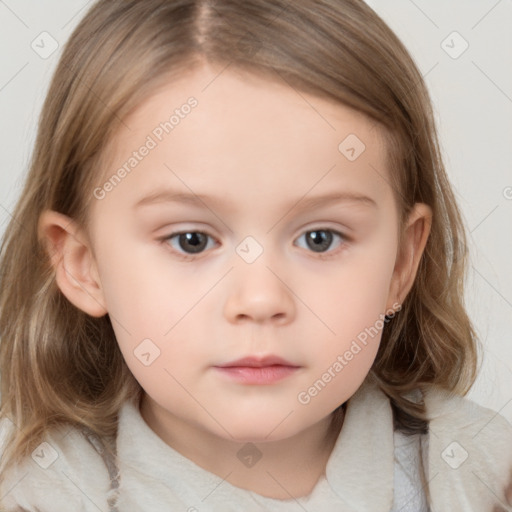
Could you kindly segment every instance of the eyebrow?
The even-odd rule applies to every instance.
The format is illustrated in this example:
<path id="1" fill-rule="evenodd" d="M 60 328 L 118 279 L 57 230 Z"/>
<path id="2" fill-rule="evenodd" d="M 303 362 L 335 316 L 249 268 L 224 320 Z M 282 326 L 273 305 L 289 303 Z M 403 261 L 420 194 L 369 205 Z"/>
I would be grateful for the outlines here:
<path id="1" fill-rule="evenodd" d="M 177 203 L 188 204 L 208 208 L 208 205 L 212 205 L 217 208 L 221 209 L 226 207 L 226 198 L 212 196 L 205 194 L 200 194 L 181 192 L 166 189 L 164 190 L 157 190 L 146 195 L 135 203 L 134 208 L 137 209 L 144 206 L 166 203 Z M 376 201 L 370 197 L 363 194 L 347 191 L 312 196 L 299 198 L 287 205 L 289 211 L 296 208 L 299 210 L 306 210 L 328 205 L 332 203 L 341 202 L 357 203 L 366 206 L 376 208 L 378 207 Z"/>

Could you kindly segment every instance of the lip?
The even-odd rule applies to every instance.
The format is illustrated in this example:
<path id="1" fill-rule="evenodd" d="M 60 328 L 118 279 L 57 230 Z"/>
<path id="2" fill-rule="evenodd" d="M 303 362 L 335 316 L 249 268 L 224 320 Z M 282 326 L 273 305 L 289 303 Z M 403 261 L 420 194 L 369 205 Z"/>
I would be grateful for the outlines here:
<path id="1" fill-rule="evenodd" d="M 216 367 L 226 368 L 231 367 L 251 367 L 256 368 L 267 367 L 277 365 L 285 366 L 290 367 L 294 367 L 298 368 L 298 366 L 278 356 L 272 355 L 268 355 L 266 356 L 249 356 L 233 361 L 220 365 L 216 365 Z"/>
<path id="2" fill-rule="evenodd" d="M 289 362 L 277 356 L 272 355 L 263 357 L 251 356 L 242 358 L 225 364 L 214 366 L 221 374 L 231 380 L 242 384 L 255 385 L 265 385 L 272 384 L 288 377 L 295 373 L 300 367 Z"/>

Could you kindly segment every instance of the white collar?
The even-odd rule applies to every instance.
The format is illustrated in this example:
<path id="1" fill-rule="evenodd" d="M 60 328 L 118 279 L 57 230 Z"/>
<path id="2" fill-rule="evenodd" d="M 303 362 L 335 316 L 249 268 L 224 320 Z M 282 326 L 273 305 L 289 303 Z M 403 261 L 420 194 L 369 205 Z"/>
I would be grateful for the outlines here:
<path id="1" fill-rule="evenodd" d="M 504 504 L 504 491 L 509 482 L 512 465 L 512 427 L 503 416 L 472 401 L 445 391 L 432 385 L 423 395 L 429 422 L 429 438 L 427 460 L 427 475 L 433 508 L 455 512 L 490 510 L 498 503 Z M 326 467 L 326 476 L 319 483 L 323 485 L 328 484 L 344 503 L 356 512 L 390 511 L 393 499 L 394 471 L 394 437 L 392 412 L 389 399 L 371 380 L 367 379 L 348 401 L 343 425 Z M 135 404 L 127 401 L 120 411 L 117 446 L 120 459 L 121 488 L 124 480 L 135 484 L 142 475 L 145 482 L 162 482 L 169 487 L 174 486 L 189 497 L 205 495 L 205 489 L 218 488 L 221 478 L 201 468 L 165 443 L 145 422 Z M 246 500 L 248 492 L 224 481 L 218 492 L 226 503 Z M 260 497 L 259 503 L 277 504 L 289 501 Z M 467 453 L 467 459 L 455 468 L 453 463 L 464 454 L 460 447 Z M 169 474 L 184 476 L 179 482 L 169 482 Z M 199 471 L 203 477 L 198 481 L 194 477 Z M 302 499 L 307 503 L 309 497 Z"/>
<path id="2" fill-rule="evenodd" d="M 327 464 L 325 477 L 329 485 L 342 501 L 358 512 L 374 510 L 390 510 L 393 499 L 394 453 L 392 413 L 388 398 L 376 385 L 366 380 L 348 402 L 343 425 Z M 206 487 L 215 488 L 219 483 L 219 477 L 203 469 L 168 445 L 146 424 L 134 402 L 127 401 L 120 412 L 117 447 L 120 458 L 121 478 L 121 487 L 126 472 L 131 470 L 143 474 L 154 481 L 168 482 L 170 474 L 181 474 L 183 478 L 180 488 L 186 487 L 189 492 L 204 495 Z M 233 497 L 247 495 L 248 491 L 223 482 L 222 487 L 224 492 Z M 262 497 L 257 495 L 261 502 L 288 501 Z M 198 470 L 202 475 L 201 482 L 194 478 L 187 478 L 187 475 L 197 475 Z"/>
<path id="3" fill-rule="evenodd" d="M 373 510 L 390 510 L 393 500 L 394 456 L 393 425 L 392 412 L 388 397 L 368 378 L 348 401 L 343 425 L 326 467 L 326 477 L 334 491 L 356 510 L 360 511 Z"/>

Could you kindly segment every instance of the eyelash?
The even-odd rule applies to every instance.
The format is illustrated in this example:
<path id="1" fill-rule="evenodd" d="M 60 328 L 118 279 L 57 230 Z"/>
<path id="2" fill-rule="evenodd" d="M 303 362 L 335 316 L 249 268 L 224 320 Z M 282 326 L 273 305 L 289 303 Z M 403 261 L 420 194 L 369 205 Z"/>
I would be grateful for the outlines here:
<path id="1" fill-rule="evenodd" d="M 350 240 L 342 233 L 336 230 L 328 228 L 323 228 L 318 228 L 310 229 L 302 233 L 299 238 L 309 233 L 318 232 L 328 232 L 340 238 L 340 244 L 341 246 L 334 250 L 326 252 L 317 252 L 310 250 L 309 252 L 313 253 L 320 259 L 328 259 L 337 255 L 339 251 L 343 249 L 345 244 Z M 161 238 L 159 240 L 163 242 L 167 242 L 183 234 L 201 234 L 213 239 L 214 237 L 205 232 L 197 230 L 182 230 L 171 234 Z M 195 260 L 205 253 L 206 249 L 195 254 L 180 252 L 174 249 L 172 249 L 174 253 L 178 255 L 178 257 L 185 261 L 191 261 Z"/>

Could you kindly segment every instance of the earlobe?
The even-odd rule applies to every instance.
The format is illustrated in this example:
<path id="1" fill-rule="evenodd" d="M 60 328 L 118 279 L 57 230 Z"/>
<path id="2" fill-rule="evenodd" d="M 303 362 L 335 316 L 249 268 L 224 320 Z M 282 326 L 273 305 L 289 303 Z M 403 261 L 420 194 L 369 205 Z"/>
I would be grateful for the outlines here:
<path id="1" fill-rule="evenodd" d="M 407 221 L 403 235 L 402 244 L 398 252 L 392 279 L 388 301 L 388 308 L 392 304 L 397 303 L 401 304 L 412 288 L 427 241 L 430 234 L 432 219 L 432 210 L 428 205 L 421 203 L 416 203 Z"/>
<path id="2" fill-rule="evenodd" d="M 38 226 L 38 237 L 49 257 L 55 273 L 56 282 L 60 290 L 73 305 L 90 315 L 96 317 L 104 316 L 107 312 L 101 286 L 92 251 L 84 234 L 72 219 L 60 213 L 48 210 L 41 214 Z"/>

